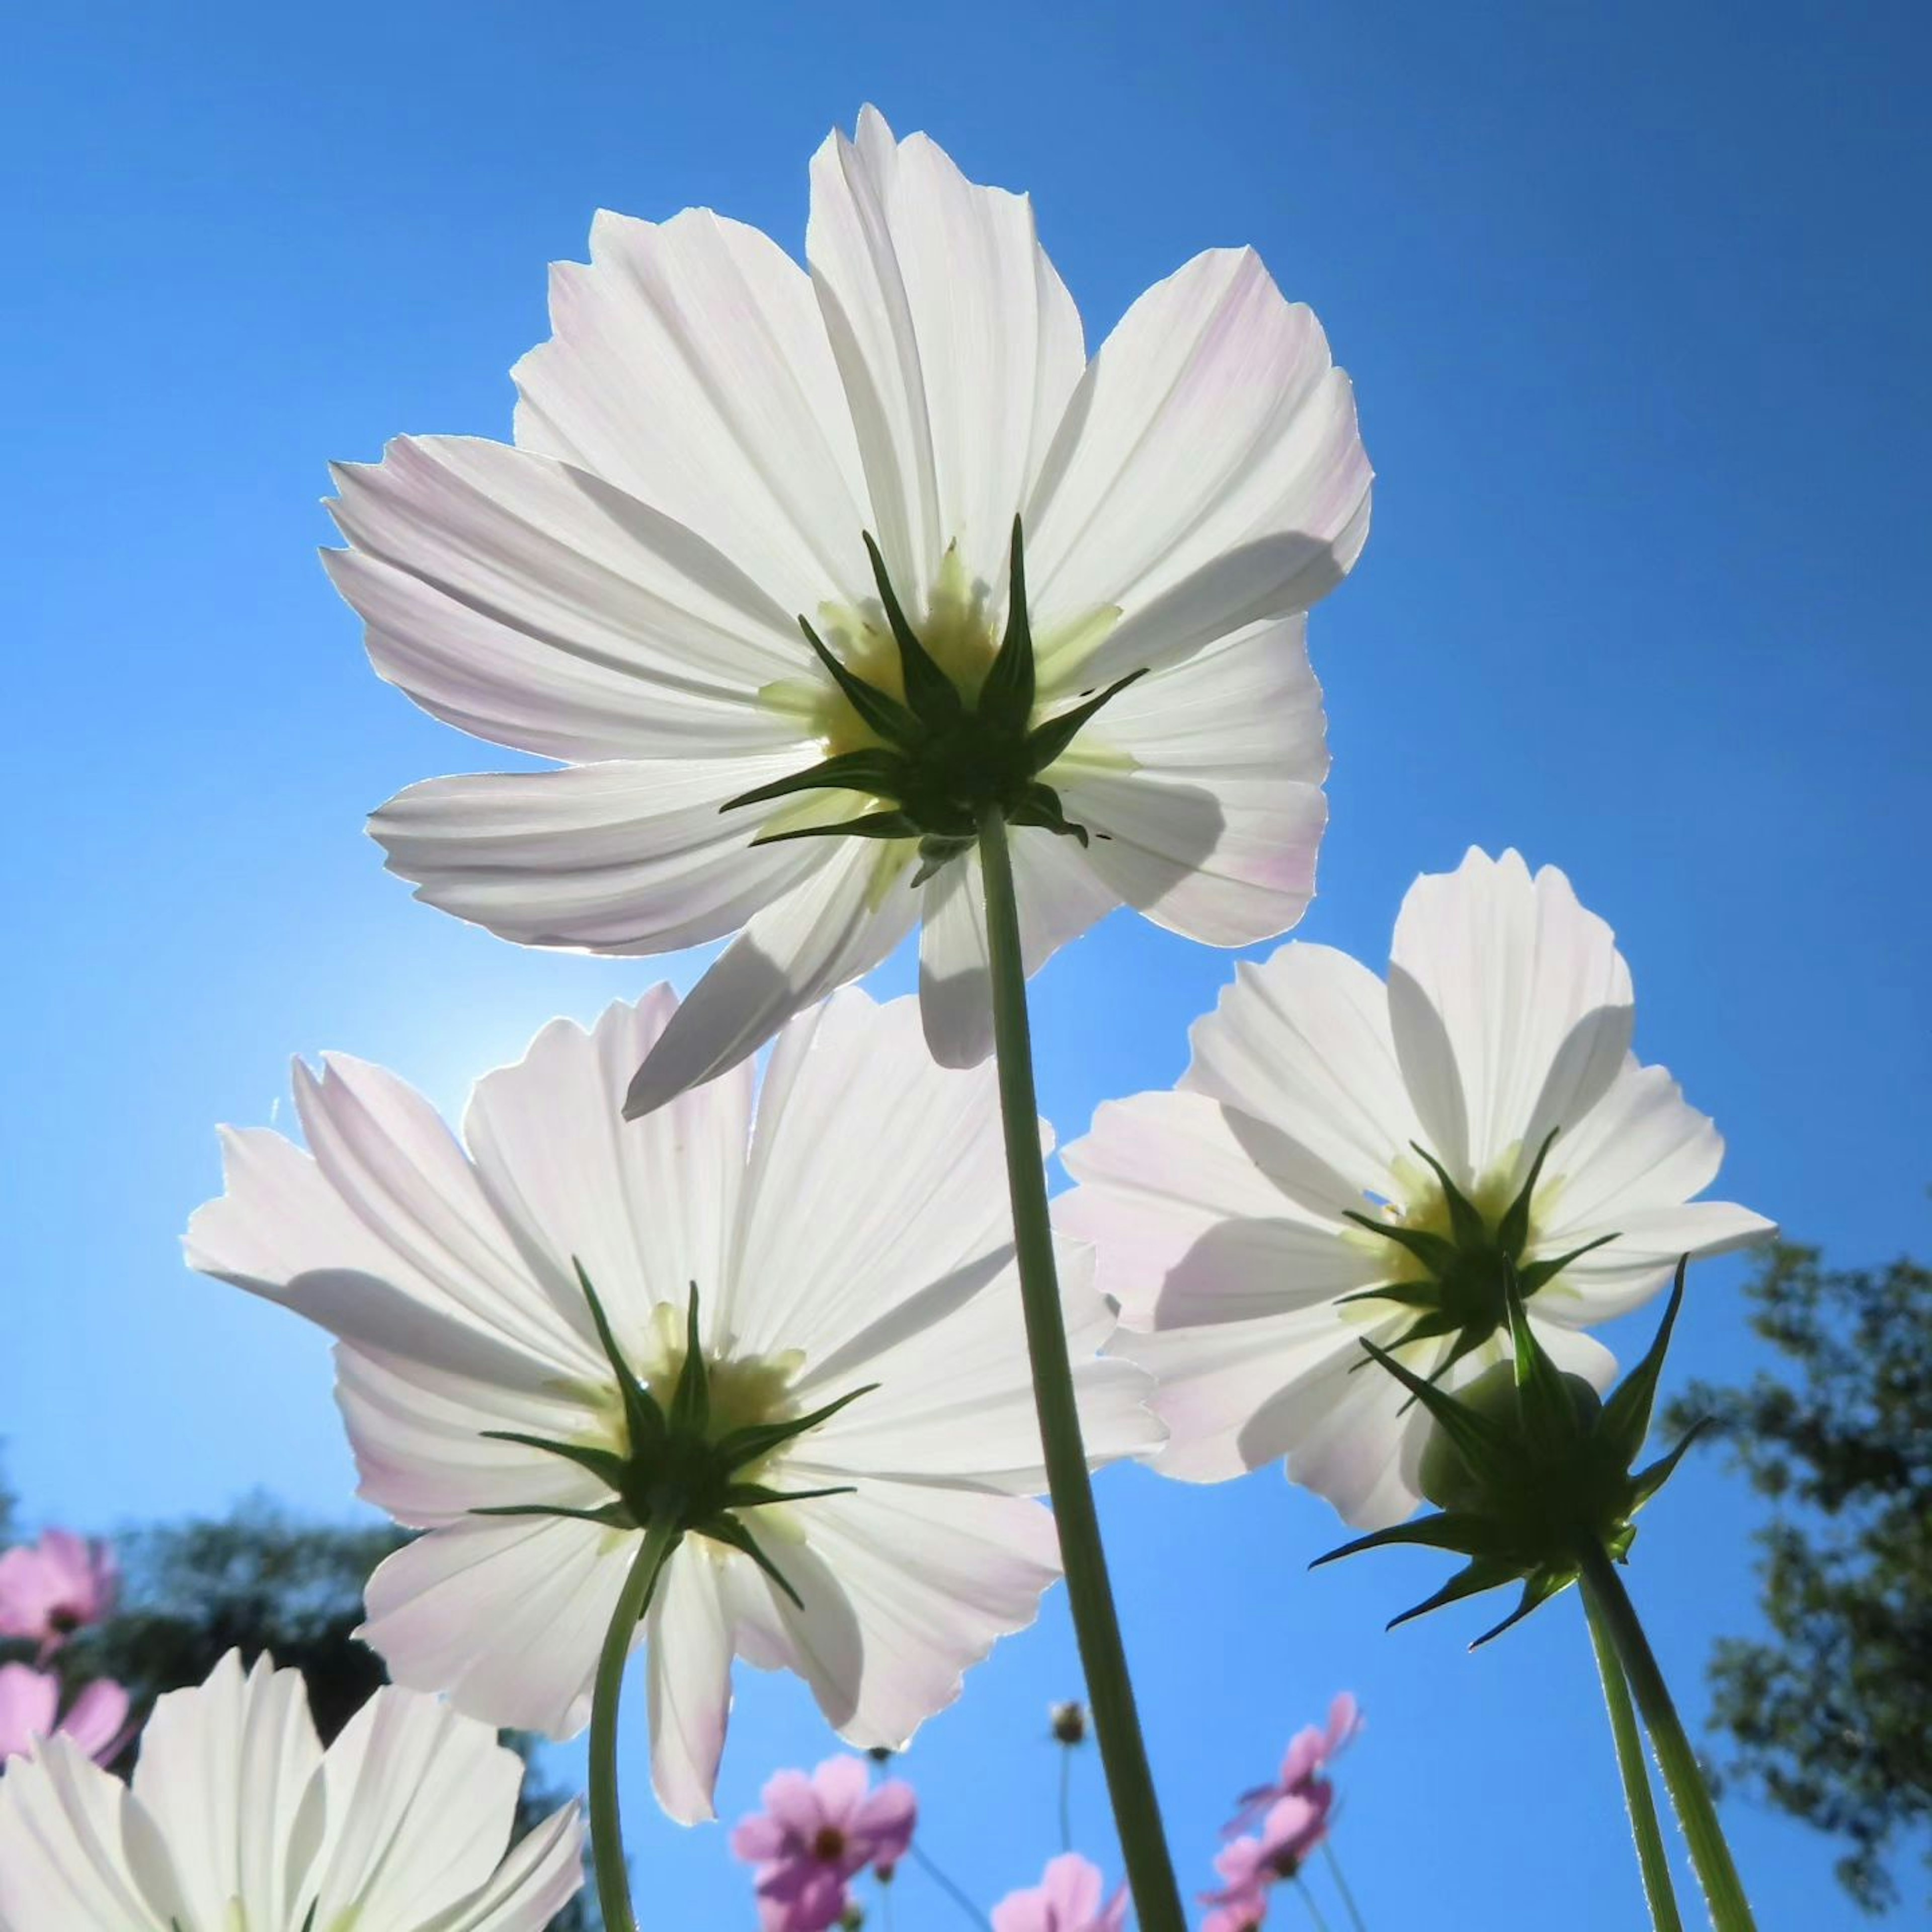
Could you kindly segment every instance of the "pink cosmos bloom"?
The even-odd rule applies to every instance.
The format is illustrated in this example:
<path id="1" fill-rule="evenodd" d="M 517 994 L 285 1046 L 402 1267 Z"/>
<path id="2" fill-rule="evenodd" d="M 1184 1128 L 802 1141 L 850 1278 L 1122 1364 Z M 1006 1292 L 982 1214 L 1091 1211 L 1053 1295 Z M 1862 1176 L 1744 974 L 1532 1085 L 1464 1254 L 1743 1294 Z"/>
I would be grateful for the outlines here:
<path id="1" fill-rule="evenodd" d="M 910 1786 L 896 1780 L 870 1790 L 866 1762 L 849 1755 L 826 1760 L 808 1777 L 800 1770 L 782 1770 L 766 1783 L 761 1794 L 766 1810 L 744 1819 L 732 1832 L 731 1846 L 735 1856 L 758 1868 L 756 1888 L 763 1932 L 822 1932 L 837 1922 L 847 1906 L 848 1881 L 869 1866 L 888 1874 L 909 1850 L 916 1816 L 916 1800 Z"/>
<path id="2" fill-rule="evenodd" d="M 1041 1885 L 1011 1893 L 994 1907 L 991 1916 L 992 1932 L 1124 1932 L 1129 1895 L 1124 1885 L 1102 1905 L 1102 1875 L 1097 1868 L 1078 1854 L 1069 1853 L 1054 1857 L 1046 1866 Z"/>
<path id="3" fill-rule="evenodd" d="M 1268 1888 L 1280 1880 L 1292 1878 L 1326 1835 L 1328 1815 L 1333 1801 L 1332 1786 L 1318 1780 L 1306 1794 L 1281 1797 L 1268 1809 L 1259 1834 L 1240 1837 L 1227 1844 L 1216 1857 L 1214 1866 L 1225 1882 L 1220 1890 L 1202 1894 L 1204 1901 L 1220 1908 L 1204 1924 L 1203 1932 L 1249 1932 L 1263 1922 Z"/>
<path id="4" fill-rule="evenodd" d="M 1325 1785 L 1324 1769 L 1360 1730 L 1362 1724 L 1358 1705 L 1352 1693 L 1338 1693 L 1331 1702 L 1325 1727 L 1310 1724 L 1298 1732 L 1288 1746 L 1276 1781 L 1244 1791 L 1238 1802 L 1240 1808 L 1224 1830 L 1231 1835 L 1250 1824 L 1277 1800 L 1290 1796 L 1311 1796 L 1318 1784 Z"/>
<path id="5" fill-rule="evenodd" d="M 65 1530 L 53 1528 L 44 1531 L 37 1545 L 22 1545 L 0 1553 L 0 1635 L 39 1642 L 44 1660 L 76 1629 L 100 1621 L 112 1610 L 118 1593 L 118 1569 L 110 1550 Z"/>
<path id="6" fill-rule="evenodd" d="M 59 1712 L 61 1685 L 58 1678 L 20 1663 L 0 1665 L 0 1762 L 26 1754 L 32 1740 L 64 1734 L 77 1749 L 96 1761 L 104 1764 L 116 1756 L 126 1738 L 129 1696 L 124 1688 L 110 1679 L 98 1679 L 82 1688 L 63 1716 Z"/>

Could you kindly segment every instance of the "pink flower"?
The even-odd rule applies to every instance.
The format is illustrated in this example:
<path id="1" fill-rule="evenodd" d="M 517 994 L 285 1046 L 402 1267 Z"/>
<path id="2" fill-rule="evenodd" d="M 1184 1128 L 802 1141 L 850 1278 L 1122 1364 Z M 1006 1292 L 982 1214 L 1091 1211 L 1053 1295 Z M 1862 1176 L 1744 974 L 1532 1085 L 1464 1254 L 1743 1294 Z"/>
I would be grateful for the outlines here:
<path id="1" fill-rule="evenodd" d="M 992 1913 L 992 1932 L 1123 1932 L 1129 1896 L 1124 1885 L 1103 1905 L 1102 1874 L 1098 1868 L 1078 1854 L 1068 1853 L 1055 1857 L 1048 1864 L 1039 1887 L 1013 1892 L 998 1904 Z"/>
<path id="2" fill-rule="evenodd" d="M 56 1676 L 16 1663 L 0 1665 L 0 1762 L 26 1754 L 32 1739 L 62 1733 L 89 1757 L 104 1764 L 116 1755 L 126 1739 L 129 1697 L 123 1686 L 109 1679 L 98 1679 L 82 1687 L 64 1714 L 58 1714 L 61 1684 Z"/>
<path id="3" fill-rule="evenodd" d="M 738 1858 L 758 1867 L 756 1888 L 763 1932 L 824 1932 L 838 1920 L 848 1903 L 848 1881 L 869 1866 L 887 1874 L 910 1846 L 917 1804 L 911 1786 L 897 1780 L 869 1790 L 867 1765 L 859 1757 L 841 1756 L 823 1762 L 808 1778 L 800 1770 L 781 1771 L 763 1787 L 764 1813 L 747 1817 L 734 1829 L 730 1846 Z"/>
<path id="4" fill-rule="evenodd" d="M 1279 1800 L 1291 1797 L 1310 1797 L 1318 1790 L 1327 1790 L 1324 1768 L 1361 1729 L 1362 1721 L 1358 1703 L 1352 1694 L 1344 1690 L 1332 1700 L 1325 1728 L 1311 1725 L 1302 1729 L 1288 1744 L 1276 1781 L 1244 1792 L 1238 1800 L 1240 1810 L 1224 1830 L 1230 1835 L 1252 1822 Z"/>
<path id="5" fill-rule="evenodd" d="M 1306 1794 L 1281 1797 L 1268 1809 L 1260 1834 L 1238 1838 L 1223 1847 L 1214 1862 L 1224 1883 L 1220 1890 L 1202 1894 L 1204 1901 L 1220 1908 L 1204 1923 L 1203 1932 L 1246 1932 L 1261 1924 L 1266 1912 L 1268 1891 L 1276 1882 L 1295 1877 L 1304 1862 L 1324 1838 L 1333 1798 L 1332 1786 L 1317 1780 Z"/>
<path id="6" fill-rule="evenodd" d="M 109 1548 L 56 1528 L 43 1532 L 36 1546 L 22 1545 L 0 1553 L 0 1636 L 26 1639 L 40 1644 L 43 1660 L 77 1628 L 98 1622 L 112 1610 L 118 1591 L 118 1568 Z"/>

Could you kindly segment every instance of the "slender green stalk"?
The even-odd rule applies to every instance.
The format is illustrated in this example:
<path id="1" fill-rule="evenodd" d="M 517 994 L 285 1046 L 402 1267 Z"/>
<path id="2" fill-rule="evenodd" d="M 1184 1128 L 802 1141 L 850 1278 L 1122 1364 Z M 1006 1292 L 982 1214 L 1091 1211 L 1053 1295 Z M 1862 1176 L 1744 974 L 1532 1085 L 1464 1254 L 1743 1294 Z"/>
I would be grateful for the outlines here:
<path id="1" fill-rule="evenodd" d="M 1064 1854 L 1072 1850 L 1070 1814 L 1070 1792 L 1072 1748 L 1062 1744 L 1058 1747 L 1060 1758 L 1058 1798 L 1058 1815 L 1061 1850 Z"/>
<path id="2" fill-rule="evenodd" d="M 909 1856 L 949 1897 L 976 1926 L 983 1929 L 988 1923 L 986 1918 L 969 1896 L 923 1850 L 916 1839 L 909 1847 Z"/>
<path id="3" fill-rule="evenodd" d="M 1312 1893 L 1302 1879 L 1298 1874 L 1294 1882 L 1318 1932 L 1328 1932 L 1327 1921 L 1321 1911 Z"/>
<path id="4" fill-rule="evenodd" d="M 1184 1920 L 1128 1672 L 1093 1498 L 1074 1392 L 1051 1234 L 1015 892 L 1006 826 L 997 809 L 982 819 L 979 842 L 984 879 L 998 1071 L 1020 1283 L 1038 1418 L 1074 1626 L 1128 1880 L 1142 1932 L 1184 1932 Z"/>
<path id="5" fill-rule="evenodd" d="M 1696 1756 L 1632 1603 L 1612 1561 L 1598 1544 L 1586 1540 L 1580 1548 L 1580 1578 L 1586 1598 L 1601 1615 L 1642 1715 L 1717 1932 L 1755 1932 L 1754 1921 Z"/>
<path id="6" fill-rule="evenodd" d="M 1683 1932 L 1650 1781 L 1649 1771 L 1628 1684 L 1610 1630 L 1594 1596 L 1585 1592 L 1585 1609 L 1612 1730 L 1645 1892 L 1654 1932 Z"/>
<path id="7" fill-rule="evenodd" d="M 622 1679 L 636 1625 L 645 1613 L 665 1564 L 682 1537 L 675 1520 L 667 1514 L 648 1528 L 627 1577 L 604 1640 L 595 1680 L 590 1744 L 589 1804 L 593 1863 L 601 1912 L 607 1932 L 637 1932 L 623 1850 L 616 1764 L 616 1730 Z"/>
<path id="8" fill-rule="evenodd" d="M 1331 1839 L 1324 1838 L 1322 1842 L 1322 1850 L 1332 1877 L 1347 1911 L 1354 1932 L 1366 1932 L 1365 1924 L 1345 1876 Z"/>

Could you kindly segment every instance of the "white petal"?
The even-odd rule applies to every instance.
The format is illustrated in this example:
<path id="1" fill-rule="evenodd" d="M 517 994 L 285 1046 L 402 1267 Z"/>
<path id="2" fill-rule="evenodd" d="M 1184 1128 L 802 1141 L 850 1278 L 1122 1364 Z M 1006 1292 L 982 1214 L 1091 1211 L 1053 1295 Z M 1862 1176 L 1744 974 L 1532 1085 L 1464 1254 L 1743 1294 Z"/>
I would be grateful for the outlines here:
<path id="1" fill-rule="evenodd" d="M 1031 1501 L 927 1486 L 866 1483 L 859 1494 L 825 1498 L 811 1505 L 810 1547 L 824 1559 L 856 1622 L 857 1678 L 826 1666 L 840 1660 L 820 1646 L 801 1664 L 827 1718 L 854 1744 L 903 1746 L 920 1723 L 957 1697 L 964 1670 L 986 1655 L 998 1638 L 1032 1622 L 1042 1594 L 1060 1573 L 1052 1516 Z M 814 1634 L 788 1604 L 781 1614 L 802 1650 Z M 788 1551 L 778 1560 L 790 1575 L 794 1556 Z"/>
<path id="2" fill-rule="evenodd" d="M 386 1685 L 362 1706 L 328 1750 L 324 1768 L 326 1832 L 302 1909 L 314 1900 L 319 1926 L 350 1923 L 413 1929 L 456 1907 L 488 1881 L 508 1846 L 524 1768 L 516 1754 L 499 1744 L 493 1729 L 416 1692 Z"/>
<path id="3" fill-rule="evenodd" d="M 694 1281 L 706 1313 L 724 1296 L 750 1124 L 753 1081 L 749 1061 L 640 1120 L 624 1122 L 620 1111 L 631 1078 L 678 1008 L 675 994 L 660 986 L 635 1004 L 613 1004 L 590 1033 L 563 1018 L 542 1029 L 520 1061 L 478 1082 L 465 1117 L 465 1135 L 484 1190 L 538 1275 L 592 1346 L 596 1336 L 575 1267 L 583 1267 L 627 1351 L 660 1303 L 684 1310 Z"/>
<path id="4" fill-rule="evenodd" d="M 471 1898 L 422 1928 L 422 1932 L 542 1932 L 583 1886 L 584 1834 L 580 1815 L 574 1804 L 562 1808 L 536 1826 L 520 1840 L 484 1886 Z"/>
<path id="5" fill-rule="evenodd" d="M 917 1003 L 908 998 L 879 1006 L 854 988 L 788 1024 L 776 1047 L 761 1091 L 731 1303 L 731 1325 L 748 1352 L 802 1348 L 808 1358 L 798 1393 L 826 1400 L 872 1377 L 858 1372 L 886 1333 L 896 1333 L 914 1307 L 929 1322 L 989 1280 L 992 1268 L 970 1271 L 1009 1242 L 1007 1196 L 993 1069 L 953 1072 L 934 1066 L 920 1036 Z"/>
<path id="6" fill-rule="evenodd" d="M 640 1538 L 571 1520 L 478 1520 L 430 1532 L 387 1558 L 371 1576 L 366 1594 L 368 1619 L 356 1633 L 382 1657 L 394 1680 L 411 1688 L 446 1693 L 458 1708 L 494 1725 L 540 1731 L 557 1740 L 574 1736 L 587 1721 L 598 1651 Z"/>
<path id="7" fill-rule="evenodd" d="M 1568 1324 L 1603 1322 L 1644 1304 L 1671 1281 L 1678 1258 L 1704 1258 L 1758 1244 L 1776 1237 L 1777 1225 L 1735 1204 L 1720 1202 L 1694 1202 L 1677 1206 L 1633 1210 L 1618 1214 L 1602 1232 L 1616 1234 L 1618 1238 L 1574 1263 L 1537 1294 L 1537 1306 L 1550 1320 Z M 1542 1244 L 1561 1252 L 1581 1243 L 1567 1235 L 1560 1244 L 1552 1239 Z"/>
<path id="8" fill-rule="evenodd" d="M 1252 251 L 1215 250 L 1201 255 L 1138 299 L 1094 357 L 1076 393 L 1027 514 L 1028 587 L 1039 634 L 1104 606 L 1120 606 L 1124 617 L 1090 660 L 1091 682 L 1102 683 L 1142 664 L 1172 662 L 1243 626 L 1306 610 L 1346 574 L 1366 536 L 1370 471 L 1355 426 L 1352 395 L 1311 312 L 1285 302 Z"/>
<path id="9" fill-rule="evenodd" d="M 646 1618 L 649 1714 L 653 1786 L 665 1811 L 680 1822 L 692 1825 L 713 1818 L 715 1784 L 731 1706 L 732 1636 L 719 1594 L 718 1575 L 725 1561 L 742 1561 L 701 1538 L 688 1538 L 666 1568 Z"/>
<path id="10" fill-rule="evenodd" d="M 944 1066 L 968 1068 L 986 1059 L 993 1049 L 988 951 L 985 922 L 984 883 L 980 853 L 974 848 L 948 865 L 925 886 L 920 952 L 920 1001 L 927 1042 L 934 1058 Z M 1030 977 L 1063 945 L 1083 932 L 1119 902 L 1119 898 L 1074 840 L 1038 828 L 1020 827 L 1010 833 L 1023 968 Z"/>
<path id="11" fill-rule="evenodd" d="M 1384 986 L 1366 968 L 1336 950 L 1297 942 L 1279 950 L 1264 962 L 1238 964 L 1234 985 L 1223 990 L 1214 1012 L 1195 1022 L 1190 1035 L 1192 1056 L 1180 1085 L 1220 1100 L 1277 1129 L 1334 1175 L 1334 1211 L 1361 1210 L 1364 1194 L 1395 1199 L 1401 1192 L 1393 1168 L 1422 1132 L 1396 1058 Z"/>
<path id="12" fill-rule="evenodd" d="M 852 1351 L 846 1373 L 855 1385 L 879 1384 L 798 1443 L 785 1465 L 785 1484 L 811 1487 L 866 1475 L 913 1482 L 956 1480 L 1022 1494 L 1040 1494 L 1046 1489 L 1016 1269 L 1009 1261 L 988 1286 L 961 1308 L 862 1358 Z M 1150 1384 L 1126 1363 L 1096 1359 L 1114 1325 L 1112 1313 L 1094 1288 L 1092 1251 L 1072 1242 L 1055 1243 L 1064 1324 L 1089 1466 L 1150 1450 L 1161 1434 L 1145 1406 Z"/>
<path id="13" fill-rule="evenodd" d="M 1082 857 L 1117 894 L 1164 926 L 1211 944 L 1239 946 L 1277 935 L 1298 922 L 1313 892 L 1316 858 L 1328 814 L 1320 788 L 1328 768 L 1320 691 L 1307 662 L 1301 619 L 1249 628 L 1130 686 L 1103 709 L 1067 757 L 1044 774 L 1061 791 L 1066 814 L 1098 836 Z"/>
<path id="14" fill-rule="evenodd" d="M 1348 1239 L 1338 1214 L 1361 1196 L 1280 1132 L 1200 1094 L 1150 1092 L 1098 1109 L 1090 1134 L 1066 1148 L 1062 1160 L 1079 1186 L 1054 1202 L 1055 1225 L 1098 1249 L 1100 1290 L 1115 1300 L 1129 1326 L 1143 1328 L 1207 1321 L 1234 1321 L 1330 1298 L 1376 1282 L 1386 1270 L 1369 1241 Z"/>
<path id="15" fill-rule="evenodd" d="M 0 1923 L 10 1932 L 76 1932 L 109 1926 L 120 1932 L 167 1932 L 167 1914 L 176 1903 L 164 1877 L 158 1898 L 149 1897 L 131 1867 L 126 1844 L 134 1804 L 122 1781 L 102 1770 L 68 1741 L 57 1736 L 30 1755 L 11 1760 L 0 1783 Z"/>
<path id="16" fill-rule="evenodd" d="M 334 565 L 337 587 L 364 616 L 375 668 L 433 713 L 520 748 L 574 758 L 673 755 L 699 742 L 716 752 L 770 749 L 796 736 L 780 713 L 758 702 L 764 687 L 797 674 L 810 662 L 796 627 L 797 613 L 675 518 L 574 466 L 479 438 L 398 438 L 378 465 L 338 465 L 334 519 L 356 553 L 375 562 Z"/>
<path id="17" fill-rule="evenodd" d="M 1397 1051 L 1436 1154 L 1469 1182 L 1507 1163 L 1526 1161 L 1552 1127 L 1569 1130 L 1582 1120 L 1621 1072 L 1629 1044 L 1633 1005 L 1630 976 L 1606 924 L 1580 905 L 1564 875 L 1547 866 L 1534 877 L 1514 850 L 1495 860 L 1472 848 L 1456 873 L 1421 877 L 1406 896 L 1391 949 L 1390 1009 Z M 1456 1090 L 1460 1089 L 1462 1119 L 1455 1118 Z"/>
<path id="18" fill-rule="evenodd" d="M 755 915 L 687 996 L 632 1084 L 624 1107 L 627 1118 L 647 1114 L 688 1088 L 714 1078 L 755 1053 L 790 1017 L 881 962 L 911 928 L 920 902 L 901 874 L 907 859 L 901 842 L 844 838 L 814 875 Z"/>
<path id="19" fill-rule="evenodd" d="M 729 759 L 697 755 L 656 762 L 591 764 L 546 771 L 440 778 L 413 784 L 387 802 L 368 821 L 392 871 L 416 884 L 418 898 L 520 944 L 642 956 L 692 946 L 734 931 L 825 866 L 826 855 L 809 840 L 754 847 L 760 808 L 722 812 L 726 800 L 811 762 L 796 753 Z"/>
<path id="20" fill-rule="evenodd" d="M 230 1923 L 230 1900 L 239 1899 L 245 1923 L 280 1926 L 305 1874 L 295 1825 L 322 1757 L 301 1672 L 275 1668 L 266 1656 L 244 1676 L 238 1652 L 230 1652 L 203 1685 L 162 1696 L 146 1725 L 132 1790 L 170 1854 L 181 1886 L 186 1923 L 220 1927 Z"/>
<path id="21" fill-rule="evenodd" d="M 698 208 L 660 225 L 600 211 L 591 229 L 591 264 L 558 263 L 550 271 L 552 339 L 518 364 L 517 442 L 601 476 L 694 532 L 739 565 L 790 614 L 814 612 L 824 599 L 872 592 L 860 534 L 866 524 L 863 481 L 849 413 L 808 276 L 764 233 Z"/>
<path id="22" fill-rule="evenodd" d="M 945 153 L 922 134 L 898 143 L 875 110 L 862 112 L 855 141 L 835 132 L 814 158 L 807 254 L 856 425 L 880 542 L 897 585 L 931 586 L 946 546 L 957 540 L 968 579 L 1004 589 L 1012 519 L 1024 501 L 1084 364 L 1080 322 L 1071 300 L 1038 242 L 1028 199 L 968 182 Z"/>

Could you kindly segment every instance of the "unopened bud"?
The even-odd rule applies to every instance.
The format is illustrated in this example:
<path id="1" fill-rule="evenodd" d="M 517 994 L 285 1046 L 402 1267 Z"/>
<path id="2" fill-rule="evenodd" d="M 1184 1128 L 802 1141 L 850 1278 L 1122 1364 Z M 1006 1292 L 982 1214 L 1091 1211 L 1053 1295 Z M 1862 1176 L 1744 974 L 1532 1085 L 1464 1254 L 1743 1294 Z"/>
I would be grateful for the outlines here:
<path id="1" fill-rule="evenodd" d="M 1088 1714 L 1085 1707 L 1077 1700 L 1053 1704 L 1049 1708 L 1050 1732 L 1054 1741 L 1069 1748 L 1084 1744 L 1088 1732 Z"/>

